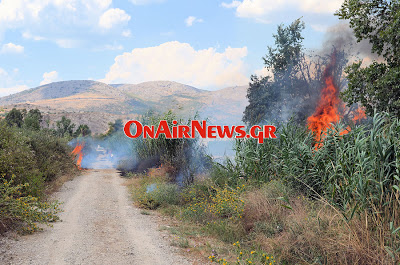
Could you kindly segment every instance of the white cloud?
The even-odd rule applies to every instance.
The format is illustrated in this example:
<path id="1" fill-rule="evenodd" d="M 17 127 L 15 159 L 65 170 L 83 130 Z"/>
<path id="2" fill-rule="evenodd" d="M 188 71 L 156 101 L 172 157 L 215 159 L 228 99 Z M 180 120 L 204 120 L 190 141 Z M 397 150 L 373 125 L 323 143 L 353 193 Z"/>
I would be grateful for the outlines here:
<path id="1" fill-rule="evenodd" d="M 0 97 L 6 96 L 12 94 L 20 92 L 29 88 L 28 86 L 24 85 L 16 85 L 18 86 L 4 88 L 0 88 Z"/>
<path id="2" fill-rule="evenodd" d="M 37 41 L 45 40 L 47 38 L 45 38 L 41 36 L 36 35 L 32 35 L 29 31 L 26 31 L 22 33 L 22 37 L 26 39 L 29 39 Z"/>
<path id="3" fill-rule="evenodd" d="M 211 89 L 222 88 L 227 86 L 247 84 L 249 80 L 246 75 L 246 68 L 243 60 L 247 55 L 247 47 L 239 48 L 226 48 L 224 52 L 217 52 L 215 48 L 211 48 L 200 50 L 195 50 L 190 44 L 175 41 L 162 44 L 158 46 L 145 48 L 137 48 L 116 57 L 115 62 L 110 68 L 104 79 L 99 80 L 106 83 L 137 83 L 156 80 L 167 80 L 179 82 L 201 88 Z"/>
<path id="4" fill-rule="evenodd" d="M 64 48 L 75 48 L 80 46 L 81 42 L 79 40 L 69 39 L 55 39 L 54 41 L 59 47 Z"/>
<path id="5" fill-rule="evenodd" d="M 28 0 L 2 0 L 0 3 L 0 23 L 4 26 L 15 27 L 25 25 L 24 23 L 36 23 L 48 19 L 54 22 L 55 18 L 59 22 L 63 22 L 68 23 L 72 21 L 77 24 L 89 22 L 87 20 L 94 16 L 98 16 L 111 5 L 112 0 L 34 0 L 36 1 Z M 51 11 L 51 16 L 50 16 L 44 11 Z"/>
<path id="6" fill-rule="evenodd" d="M 239 1 L 235 1 L 237 0 L 233 1 L 232 3 L 227 3 L 223 2 L 221 5 L 222 7 L 227 8 L 235 8 L 239 6 L 240 6 L 241 2 Z"/>
<path id="7" fill-rule="evenodd" d="M 115 26 L 116 25 L 126 22 L 128 22 L 131 18 L 125 11 L 118 8 L 112 8 L 103 13 L 99 19 L 99 25 L 100 27 L 105 29 L 109 29 Z"/>
<path id="8" fill-rule="evenodd" d="M 0 75 L 1 79 L 5 79 L 3 78 L 8 76 L 8 75 L 7 71 L 2 68 L 0 68 Z"/>
<path id="9" fill-rule="evenodd" d="M 45 72 L 43 75 L 43 79 L 40 83 L 40 85 L 43 85 L 48 84 L 53 82 L 58 81 L 58 72 L 56 71 L 53 71 L 49 72 Z"/>
<path id="10" fill-rule="evenodd" d="M 236 15 L 239 17 L 248 18 L 265 19 L 268 15 L 274 13 L 272 12 L 287 10 L 288 7 L 295 10 L 299 10 L 303 12 L 312 13 L 324 13 L 331 14 L 341 7 L 343 0 L 332 0 L 328 1 L 314 0 L 304 0 L 300 1 L 296 0 L 245 0 L 239 1 L 235 0 L 230 3 L 222 3 L 221 6 L 228 8 L 236 8 Z"/>
<path id="11" fill-rule="evenodd" d="M 3 44 L 3 45 L 1 49 L 1 53 L 23 53 L 24 51 L 24 47 L 20 45 L 17 45 L 12 43 Z"/>
<path id="12" fill-rule="evenodd" d="M 24 39 L 41 40 L 47 40 L 55 42 L 58 39 L 73 39 L 77 35 L 81 35 L 82 30 L 91 34 L 100 34 L 104 33 L 104 29 L 109 29 L 118 24 L 129 21 L 130 17 L 124 10 L 116 8 L 111 8 L 112 0 L 0 0 L 0 39 L 7 30 L 20 30 Z M 118 32 L 112 31 L 111 33 L 122 34 L 123 28 Z"/>
<path id="13" fill-rule="evenodd" d="M 124 30 L 121 35 L 124 37 L 131 37 L 132 35 L 130 30 Z"/>
<path id="14" fill-rule="evenodd" d="M 199 23 L 203 22 L 203 19 L 200 19 L 193 16 L 189 16 L 189 17 L 185 19 L 185 23 L 187 27 L 191 27 L 194 23 Z"/>
<path id="15" fill-rule="evenodd" d="M 0 69 L 0 97 L 5 96 L 22 91 L 29 88 L 27 87 L 29 86 L 23 85 L 22 86 L 20 81 L 16 81 L 16 77 L 17 77 L 19 73 L 19 68 L 14 68 L 9 74 L 5 69 L 1 68 Z"/>

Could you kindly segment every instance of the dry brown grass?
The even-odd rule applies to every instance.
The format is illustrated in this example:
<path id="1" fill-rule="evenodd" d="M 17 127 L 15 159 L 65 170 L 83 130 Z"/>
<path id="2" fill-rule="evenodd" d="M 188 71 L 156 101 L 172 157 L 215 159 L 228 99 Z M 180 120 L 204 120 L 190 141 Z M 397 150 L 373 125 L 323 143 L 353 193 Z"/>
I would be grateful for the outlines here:
<path id="1" fill-rule="evenodd" d="M 283 207 L 284 201 L 276 199 L 279 194 L 276 184 L 272 183 L 260 189 L 247 192 L 245 196 L 245 209 L 243 221 L 248 233 L 253 234 L 253 240 L 252 244 L 259 245 L 262 249 L 279 257 L 282 264 L 335 264 L 384 265 L 388 264 L 397 265 L 388 254 L 384 247 L 385 240 L 388 236 L 388 227 L 382 227 L 381 222 L 372 219 L 370 214 L 366 213 L 358 215 L 348 223 L 344 218 L 335 208 L 323 201 L 313 200 L 292 194 L 289 199 L 291 210 Z"/>

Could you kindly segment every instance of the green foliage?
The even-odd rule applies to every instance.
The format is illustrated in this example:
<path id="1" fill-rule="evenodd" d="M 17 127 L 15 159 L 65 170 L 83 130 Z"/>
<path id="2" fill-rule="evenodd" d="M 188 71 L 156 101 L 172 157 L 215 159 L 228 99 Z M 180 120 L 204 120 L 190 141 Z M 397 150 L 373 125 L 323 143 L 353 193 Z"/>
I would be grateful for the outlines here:
<path id="1" fill-rule="evenodd" d="M 288 26 L 278 25 L 277 34 L 273 35 L 275 42 L 275 47 L 268 47 L 268 54 L 263 58 L 265 66 L 269 69 L 270 74 L 265 77 L 258 77 L 252 74 L 247 94 L 249 100 L 249 104 L 244 111 L 243 121 L 251 125 L 265 122 L 266 120 L 278 122 L 287 122 L 292 114 L 297 122 L 302 122 L 314 111 L 316 102 L 315 96 L 319 94 L 322 80 L 323 66 L 330 60 L 330 56 L 311 58 L 306 58 L 302 45 L 302 31 L 305 27 L 303 22 L 299 19 Z M 343 52 L 337 52 L 336 57 L 335 82 L 340 85 L 341 72 L 341 68 L 346 62 L 345 57 Z"/>
<path id="2" fill-rule="evenodd" d="M 9 181 L 14 173 L 18 177 L 14 180 L 16 184 L 20 184 L 29 183 L 32 176 L 36 176 L 41 175 L 35 164 L 35 157 L 28 143 L 29 138 L 23 134 L 21 130 L 14 128 L 10 128 L 4 123 L 0 121 L 0 174 L 4 174 L 4 175 Z"/>
<path id="3" fill-rule="evenodd" d="M 373 116 L 374 110 L 381 111 L 386 111 L 400 117 L 400 44 L 398 36 L 400 35 L 400 3 L 398 0 L 394 1 L 380 0 L 346 0 L 336 14 L 341 19 L 349 20 L 350 24 L 358 41 L 367 40 L 372 44 L 372 52 L 382 56 L 386 61 L 381 63 L 374 62 L 369 66 L 362 68 L 360 62 L 355 63 L 347 68 L 346 71 L 349 80 L 348 89 L 342 93 L 343 99 L 350 105 L 359 101 L 366 109 L 367 114 Z"/>
<path id="4" fill-rule="evenodd" d="M 218 258 L 214 255 L 212 255 L 208 257 L 211 262 L 213 262 L 225 265 L 234 264 L 240 265 L 243 264 L 260 264 L 271 265 L 276 264 L 275 258 L 271 255 L 268 254 L 261 250 L 249 250 L 245 248 L 243 248 L 240 242 L 236 241 L 233 245 L 235 247 L 236 253 L 236 261 L 234 262 L 230 262 L 228 261 L 224 258 Z"/>
<path id="5" fill-rule="evenodd" d="M 344 127 L 340 124 L 329 130 L 323 141 L 323 145 L 316 150 L 312 134 L 303 127 L 290 123 L 280 128 L 279 133 L 279 139 L 267 141 L 261 145 L 250 139 L 237 141 L 236 150 L 236 156 L 234 161 L 227 160 L 225 164 L 219 164 L 214 172 L 214 178 L 220 182 L 224 181 L 232 185 L 237 185 L 242 179 L 253 182 L 257 185 L 275 179 L 282 179 L 291 187 L 314 196 L 319 194 L 347 214 L 346 218 L 351 219 L 355 213 L 365 211 L 372 212 L 385 212 L 384 219 L 390 221 L 397 216 L 396 210 L 399 205 L 396 199 L 399 193 L 400 176 L 400 120 L 384 114 L 375 114 L 371 124 L 355 127 L 347 134 L 341 136 L 339 132 L 343 131 Z"/>
<path id="6" fill-rule="evenodd" d="M 6 179 L 10 180 L 12 175 L 16 175 L 14 182 L 17 184 L 22 184 L 29 183 L 29 186 L 24 187 L 24 194 L 35 196 L 40 196 L 44 188 L 44 182 L 53 180 L 58 176 L 71 172 L 74 166 L 70 153 L 70 148 L 65 140 L 56 137 L 49 130 L 33 131 L 27 129 L 11 128 L 7 126 L 4 122 L 0 122 L 0 174 L 3 174 Z"/>
<path id="7" fill-rule="evenodd" d="M 56 131 L 59 137 L 65 137 L 67 136 L 71 137 L 73 136 L 75 124 L 72 123 L 70 119 L 69 119 L 64 116 L 62 116 L 61 120 L 57 121 L 56 124 L 57 128 Z"/>
<path id="8" fill-rule="evenodd" d="M 70 155 L 71 150 L 66 140 L 55 136 L 50 130 L 42 129 L 36 126 L 40 123 L 41 116 L 39 111 L 35 110 L 28 112 L 25 116 L 25 124 L 21 129 L 16 126 L 10 127 L 7 122 L 0 120 L 0 230 L 17 229 L 21 229 L 25 232 L 32 232 L 42 229 L 37 226 L 38 223 L 48 224 L 51 222 L 58 220 L 58 203 L 50 203 L 44 202 L 44 193 L 47 183 L 64 174 L 72 173 L 75 167 L 71 156 Z M 37 121 L 32 123 L 27 123 L 27 121 Z"/>
<path id="9" fill-rule="evenodd" d="M 24 125 L 26 129 L 32 130 L 39 131 L 41 127 L 40 126 L 41 121 L 42 123 L 43 117 L 41 113 L 40 110 L 36 109 L 31 109 L 26 115 L 24 118 Z"/>
<path id="10" fill-rule="evenodd" d="M 45 181 L 51 181 L 55 179 L 63 174 L 70 173 L 74 168 L 75 163 L 71 158 L 71 149 L 68 145 L 67 139 L 55 137 L 50 130 L 42 130 L 40 131 L 25 131 L 24 134 L 29 137 L 28 143 L 34 155 L 34 159 L 36 166 L 38 170 L 44 178 Z"/>
<path id="11" fill-rule="evenodd" d="M 293 66 L 297 66 L 300 61 L 302 50 L 302 40 L 304 39 L 301 34 L 305 27 L 304 23 L 300 19 L 296 19 L 293 23 L 286 27 L 283 26 L 283 24 L 279 25 L 277 30 L 277 34 L 272 34 L 275 41 L 276 48 L 268 47 L 268 52 L 267 56 L 263 58 L 265 66 L 273 69 L 277 73 L 283 73 L 289 67 Z"/>
<path id="12" fill-rule="evenodd" d="M 23 123 L 23 116 L 20 110 L 18 110 L 15 108 L 14 108 L 8 113 L 7 114 L 5 118 L 6 121 L 9 126 L 14 126 L 21 127 Z"/>
<path id="13" fill-rule="evenodd" d="M 144 179 L 138 188 L 134 190 L 133 197 L 135 201 L 140 205 L 138 206 L 148 209 L 155 209 L 159 207 L 170 205 L 176 205 L 180 203 L 180 192 L 177 185 L 170 183 L 166 183 L 162 181 L 157 181 L 153 180 L 152 183 Z"/>
<path id="14" fill-rule="evenodd" d="M 203 186 L 193 185 L 186 190 L 183 195 L 184 199 L 187 204 L 183 214 L 187 218 L 191 218 L 193 221 L 207 223 L 209 224 L 214 222 L 215 220 L 228 219 L 237 221 L 242 218 L 244 203 L 240 196 L 240 195 L 244 188 L 245 185 L 232 188 L 227 185 L 223 187 L 215 186 L 214 185 L 208 186 L 206 191 L 201 189 L 197 190 Z"/>
<path id="15" fill-rule="evenodd" d="M 123 130 L 124 125 L 121 119 L 118 119 L 114 121 L 116 122 L 109 122 L 108 124 L 109 128 L 107 132 L 103 135 L 102 136 L 102 137 L 106 137 L 118 132 L 122 132 Z"/>
<path id="16" fill-rule="evenodd" d="M 22 192 L 29 184 L 20 184 L 16 185 L 14 182 L 15 176 L 12 176 L 10 180 L 3 177 L 0 178 L 0 228 L 4 229 L 17 228 L 24 232 L 31 233 L 43 229 L 36 225 L 38 223 L 50 225 L 49 223 L 59 220 L 57 213 L 60 212 L 58 202 L 49 203 L 38 200 L 38 198 L 30 195 L 25 196 Z"/>
<path id="17" fill-rule="evenodd" d="M 400 2 L 397 0 L 393 1 L 383 0 L 345 0 L 340 9 L 335 14 L 341 19 L 349 20 L 350 27 L 352 28 L 358 41 L 367 40 L 372 44 L 372 52 L 383 55 L 389 65 L 399 65 L 400 61 L 400 53 L 399 38 L 398 38 L 400 31 Z"/>
<path id="18" fill-rule="evenodd" d="M 84 124 L 81 124 L 74 133 L 73 136 L 76 137 L 84 137 L 89 136 L 91 135 L 91 131 L 88 125 Z"/>

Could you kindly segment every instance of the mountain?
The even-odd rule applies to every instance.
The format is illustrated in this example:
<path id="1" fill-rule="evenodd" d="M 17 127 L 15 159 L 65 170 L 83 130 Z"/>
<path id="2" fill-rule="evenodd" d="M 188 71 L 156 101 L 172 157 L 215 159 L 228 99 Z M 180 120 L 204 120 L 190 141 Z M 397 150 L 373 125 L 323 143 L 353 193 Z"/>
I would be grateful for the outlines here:
<path id="1" fill-rule="evenodd" d="M 239 124 L 247 101 L 246 95 L 247 86 L 230 87 L 215 91 L 209 91 L 170 81 L 155 81 L 136 84 L 109 84 L 88 80 L 72 80 L 52 83 L 23 91 L 15 94 L 0 98 L 0 105 L 3 109 L 3 114 L 13 107 L 30 109 L 38 107 L 45 115 L 45 120 L 48 120 L 51 126 L 64 115 L 69 118 L 76 124 L 87 123 L 94 133 L 101 133 L 107 130 L 107 123 L 119 118 L 123 120 L 133 119 L 150 110 L 164 112 L 170 109 L 187 118 L 191 117 L 198 112 L 202 118 L 209 118 L 213 124 Z"/>

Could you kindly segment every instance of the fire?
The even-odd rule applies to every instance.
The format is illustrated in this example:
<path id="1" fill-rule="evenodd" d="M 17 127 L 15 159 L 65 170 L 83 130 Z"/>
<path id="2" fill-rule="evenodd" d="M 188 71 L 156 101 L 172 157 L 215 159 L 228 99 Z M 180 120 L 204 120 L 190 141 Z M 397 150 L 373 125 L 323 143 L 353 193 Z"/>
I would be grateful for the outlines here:
<path id="1" fill-rule="evenodd" d="M 77 163 L 76 163 L 78 167 L 79 170 L 83 169 L 81 167 L 81 165 L 83 157 L 83 152 L 82 152 L 84 147 L 84 143 L 80 144 L 82 143 L 77 142 L 77 143 L 74 149 L 71 153 L 73 155 L 78 156 Z"/>
<path id="2" fill-rule="evenodd" d="M 335 52 L 332 56 L 331 63 L 327 66 L 325 70 L 324 75 L 325 86 L 321 92 L 321 97 L 317 107 L 313 115 L 307 118 L 308 128 L 314 132 L 316 143 L 317 141 L 316 148 L 321 146 L 320 142 L 326 133 L 327 129 L 332 127 L 332 123 L 337 123 L 341 117 L 339 113 L 339 105 L 340 101 L 338 97 L 339 89 L 335 86 L 332 74 L 332 69 L 335 64 Z M 350 128 L 348 128 L 339 134 L 343 134 L 347 133 Z"/>
<path id="3" fill-rule="evenodd" d="M 366 116 L 364 108 L 360 107 L 355 111 L 354 116 L 352 120 L 356 123 L 358 121 L 366 118 Z"/>
<path id="4" fill-rule="evenodd" d="M 336 57 L 335 52 L 332 53 L 330 64 L 326 68 L 324 72 L 324 76 L 325 86 L 322 90 L 320 100 L 314 114 L 307 119 L 308 127 L 310 130 L 314 132 L 315 136 L 316 143 L 315 148 L 317 149 L 323 145 L 321 143 L 329 128 L 332 128 L 332 124 L 337 123 L 341 117 L 339 109 L 340 104 L 342 103 L 338 97 L 339 93 L 339 89 L 335 86 L 334 82 L 333 73 L 333 68 L 336 62 Z M 355 122 L 360 120 L 366 118 L 366 115 L 364 109 L 360 107 L 355 111 L 353 121 Z M 347 126 L 343 131 L 339 132 L 339 135 L 343 135 L 349 133 L 351 130 L 350 126 Z"/>

